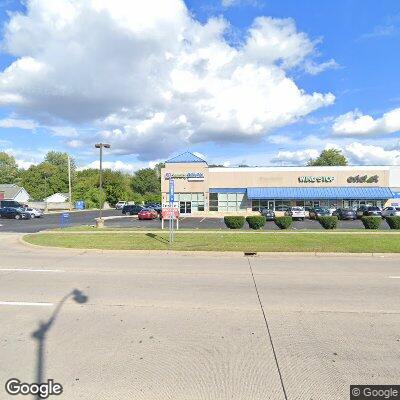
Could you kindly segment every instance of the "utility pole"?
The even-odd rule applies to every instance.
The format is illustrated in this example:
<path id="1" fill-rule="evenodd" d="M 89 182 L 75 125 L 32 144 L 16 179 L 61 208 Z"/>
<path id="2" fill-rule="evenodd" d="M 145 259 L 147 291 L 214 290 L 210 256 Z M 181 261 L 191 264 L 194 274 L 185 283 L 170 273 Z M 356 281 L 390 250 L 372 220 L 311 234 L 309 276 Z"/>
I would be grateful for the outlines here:
<path id="1" fill-rule="evenodd" d="M 69 206 L 70 212 L 72 209 L 72 193 L 71 176 L 71 162 L 69 154 L 68 156 L 68 172 L 69 190 Z"/>
<path id="2" fill-rule="evenodd" d="M 95 144 L 95 148 L 98 148 L 100 151 L 100 169 L 99 174 L 100 174 L 99 178 L 100 198 L 99 220 L 102 221 L 102 213 L 104 200 L 103 191 L 103 180 L 102 171 L 103 151 L 103 147 L 108 149 L 112 146 L 110 144 L 102 143 L 99 143 Z"/>

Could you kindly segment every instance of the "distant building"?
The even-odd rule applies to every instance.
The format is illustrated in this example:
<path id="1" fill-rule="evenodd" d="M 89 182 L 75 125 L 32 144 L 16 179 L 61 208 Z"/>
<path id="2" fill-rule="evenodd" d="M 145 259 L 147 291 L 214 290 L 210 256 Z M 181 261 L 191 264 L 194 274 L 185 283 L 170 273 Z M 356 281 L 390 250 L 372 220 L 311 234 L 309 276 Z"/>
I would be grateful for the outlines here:
<path id="1" fill-rule="evenodd" d="M 44 202 L 49 203 L 64 203 L 69 201 L 69 194 L 67 193 L 54 193 L 54 194 L 44 199 Z"/>
<path id="2" fill-rule="evenodd" d="M 26 203 L 29 201 L 30 197 L 29 193 L 22 187 L 19 186 L 15 184 L 0 184 L 0 191 L 2 200 L 11 200 L 16 201 L 20 203 Z"/>

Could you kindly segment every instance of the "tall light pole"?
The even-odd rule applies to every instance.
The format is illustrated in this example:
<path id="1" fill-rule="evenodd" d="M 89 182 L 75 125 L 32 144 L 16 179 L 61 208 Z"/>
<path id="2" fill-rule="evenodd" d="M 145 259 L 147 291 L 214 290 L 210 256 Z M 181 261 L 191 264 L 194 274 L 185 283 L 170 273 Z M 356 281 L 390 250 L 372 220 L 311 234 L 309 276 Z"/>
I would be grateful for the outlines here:
<path id="1" fill-rule="evenodd" d="M 99 217 L 100 221 L 102 218 L 103 200 L 103 196 L 102 177 L 102 166 L 103 152 L 103 148 L 107 148 L 108 150 L 111 146 L 110 144 L 102 143 L 99 143 L 95 144 L 95 148 L 98 148 L 100 151 L 100 176 L 99 180 L 100 184 L 100 206 Z"/>
<path id="2" fill-rule="evenodd" d="M 70 212 L 72 209 L 72 193 L 71 176 L 71 162 L 69 154 L 68 156 L 68 177 L 69 195 L 69 206 Z"/>

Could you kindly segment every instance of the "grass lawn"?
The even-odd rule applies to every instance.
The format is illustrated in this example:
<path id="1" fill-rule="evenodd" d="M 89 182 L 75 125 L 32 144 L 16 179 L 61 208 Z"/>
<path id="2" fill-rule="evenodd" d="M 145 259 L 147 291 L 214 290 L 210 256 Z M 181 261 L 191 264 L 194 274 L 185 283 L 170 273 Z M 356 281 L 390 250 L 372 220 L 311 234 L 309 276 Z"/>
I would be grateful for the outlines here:
<path id="1" fill-rule="evenodd" d="M 342 252 L 357 253 L 364 252 L 369 253 L 373 252 L 382 253 L 389 252 L 400 253 L 400 236 L 391 234 L 369 234 L 323 233 L 292 234 L 272 233 L 266 234 L 254 232 L 244 233 L 233 233 L 213 232 L 211 233 L 188 233 L 176 234 L 172 250 L 187 251 L 235 251 L 258 252 Z M 130 250 L 166 250 L 170 249 L 168 242 L 168 233 L 131 233 L 106 233 L 66 233 L 30 234 L 25 236 L 24 240 L 29 243 L 38 245 L 71 248 Z"/>

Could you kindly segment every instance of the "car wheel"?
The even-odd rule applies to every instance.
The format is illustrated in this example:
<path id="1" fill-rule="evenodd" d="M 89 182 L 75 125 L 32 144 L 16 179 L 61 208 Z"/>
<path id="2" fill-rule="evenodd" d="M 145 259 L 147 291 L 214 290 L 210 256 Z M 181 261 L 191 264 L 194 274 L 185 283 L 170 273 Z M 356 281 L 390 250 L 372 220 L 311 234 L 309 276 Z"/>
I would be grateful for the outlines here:
<path id="1" fill-rule="evenodd" d="M 16 214 L 14 218 L 14 219 L 18 220 L 22 217 L 18 214 Z"/>

